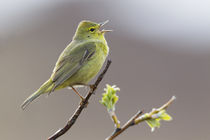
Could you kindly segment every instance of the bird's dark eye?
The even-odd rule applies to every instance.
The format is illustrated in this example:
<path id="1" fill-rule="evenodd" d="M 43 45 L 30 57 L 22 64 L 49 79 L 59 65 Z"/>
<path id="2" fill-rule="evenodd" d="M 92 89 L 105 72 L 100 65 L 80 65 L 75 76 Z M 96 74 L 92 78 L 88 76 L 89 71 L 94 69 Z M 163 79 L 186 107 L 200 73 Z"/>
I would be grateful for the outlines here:
<path id="1" fill-rule="evenodd" d="M 92 32 L 96 31 L 95 30 L 95 28 L 90 28 L 89 30 Z"/>

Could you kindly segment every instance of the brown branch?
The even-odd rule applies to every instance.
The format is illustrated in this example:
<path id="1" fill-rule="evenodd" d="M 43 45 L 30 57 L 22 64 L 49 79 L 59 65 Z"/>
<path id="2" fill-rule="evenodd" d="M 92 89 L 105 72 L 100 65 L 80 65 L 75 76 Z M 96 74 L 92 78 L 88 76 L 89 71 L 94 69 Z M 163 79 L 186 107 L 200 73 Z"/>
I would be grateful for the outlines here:
<path id="1" fill-rule="evenodd" d="M 164 109 L 166 109 L 176 98 L 174 95 L 170 100 L 159 108 L 158 109 L 154 109 L 148 114 L 150 115 L 144 116 L 146 115 L 142 115 L 143 111 L 140 111 L 132 117 L 131 118 L 129 121 L 127 121 L 123 127 L 119 129 L 116 130 L 118 131 L 114 131 L 114 133 L 112 135 L 105 139 L 108 140 L 113 140 L 115 138 L 127 129 L 132 126 L 135 125 L 139 124 L 139 123 L 152 118 L 152 115 L 157 113 Z"/>
<path id="2" fill-rule="evenodd" d="M 135 124 L 134 122 L 136 118 L 138 118 L 143 112 L 144 111 L 140 111 L 132 117 L 131 118 L 128 122 L 127 120 L 127 123 L 121 128 L 116 131 L 114 131 L 114 133 L 110 136 L 107 138 L 105 139 L 108 140 L 112 140 L 126 130 L 126 129 Z"/>
<path id="3" fill-rule="evenodd" d="M 90 91 L 89 92 L 86 96 L 83 102 L 81 102 L 81 103 L 78 107 L 73 115 L 68 121 L 66 125 L 61 129 L 60 129 L 56 132 L 49 138 L 47 139 L 50 140 L 55 140 L 59 137 L 66 133 L 74 124 L 82 111 L 86 106 L 87 108 L 89 98 L 94 94 L 99 84 L 103 78 L 109 67 L 111 63 L 111 60 L 108 60 L 106 66 L 103 71 L 98 77 L 96 81 L 91 87 Z"/>

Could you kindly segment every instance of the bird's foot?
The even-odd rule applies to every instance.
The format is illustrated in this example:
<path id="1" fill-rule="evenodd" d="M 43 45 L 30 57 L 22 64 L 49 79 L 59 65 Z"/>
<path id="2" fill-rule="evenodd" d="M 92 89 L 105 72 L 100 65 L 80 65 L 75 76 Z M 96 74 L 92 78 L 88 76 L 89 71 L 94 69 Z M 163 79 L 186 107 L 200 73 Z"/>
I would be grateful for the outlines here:
<path id="1" fill-rule="evenodd" d="M 92 84 L 88 86 L 90 87 L 89 88 L 92 90 L 96 87 L 94 86 L 96 85 Z"/>
<path id="2" fill-rule="evenodd" d="M 92 91 L 97 87 L 93 84 L 89 85 L 88 84 L 90 91 Z M 95 92 L 92 93 L 95 95 Z"/>
<path id="3" fill-rule="evenodd" d="M 85 109 L 89 103 L 87 100 L 86 102 L 84 98 L 81 98 L 80 105 L 80 106 L 84 105 Z"/>

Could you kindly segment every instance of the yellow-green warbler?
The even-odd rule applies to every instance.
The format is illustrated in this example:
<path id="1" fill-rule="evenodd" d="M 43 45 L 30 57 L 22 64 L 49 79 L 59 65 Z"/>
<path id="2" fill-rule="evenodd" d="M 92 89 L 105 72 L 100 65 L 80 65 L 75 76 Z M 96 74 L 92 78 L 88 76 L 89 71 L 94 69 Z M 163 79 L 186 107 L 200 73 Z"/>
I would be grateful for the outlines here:
<path id="1" fill-rule="evenodd" d="M 56 64 L 52 74 L 50 78 L 34 93 L 25 100 L 21 107 L 24 109 L 35 99 L 41 95 L 45 93 L 50 93 L 56 90 L 68 87 L 72 88 L 80 97 L 83 101 L 85 99 L 76 91 L 75 87 L 80 86 L 89 86 L 88 83 L 95 77 L 102 67 L 109 52 L 109 48 L 105 39 L 104 34 L 112 30 L 100 30 L 100 27 L 107 23 L 107 21 L 101 23 L 97 23 L 89 21 L 81 21 L 78 26 L 75 34 L 73 38 L 71 43 L 67 46 L 61 54 Z"/>

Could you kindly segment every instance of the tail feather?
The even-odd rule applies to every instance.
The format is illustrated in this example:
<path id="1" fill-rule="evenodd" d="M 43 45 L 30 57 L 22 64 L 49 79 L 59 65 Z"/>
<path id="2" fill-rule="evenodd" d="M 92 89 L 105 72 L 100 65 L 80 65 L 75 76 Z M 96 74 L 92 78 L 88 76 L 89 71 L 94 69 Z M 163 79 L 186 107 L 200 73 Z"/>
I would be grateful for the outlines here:
<path id="1" fill-rule="evenodd" d="M 34 100 L 39 97 L 42 93 L 38 92 L 36 92 L 34 93 L 25 100 L 21 106 L 21 107 L 23 110 Z"/>
<path id="2" fill-rule="evenodd" d="M 31 102 L 37 98 L 42 94 L 49 92 L 52 84 L 51 80 L 49 80 L 43 84 L 36 92 L 31 95 L 25 100 L 21 106 L 22 109 L 24 110 Z"/>

